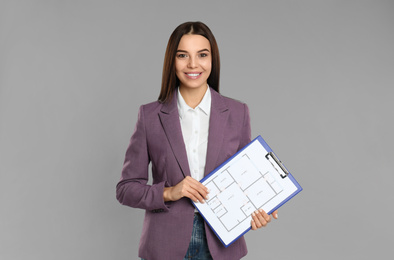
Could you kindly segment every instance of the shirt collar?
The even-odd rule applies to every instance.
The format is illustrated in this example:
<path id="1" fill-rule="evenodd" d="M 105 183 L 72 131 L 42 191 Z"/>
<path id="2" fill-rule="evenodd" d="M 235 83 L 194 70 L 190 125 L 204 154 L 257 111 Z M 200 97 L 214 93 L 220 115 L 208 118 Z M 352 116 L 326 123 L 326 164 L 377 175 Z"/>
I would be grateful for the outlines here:
<path id="1" fill-rule="evenodd" d="M 199 109 L 205 113 L 206 115 L 210 115 L 211 103 L 211 95 L 209 85 L 205 94 L 203 98 L 196 108 L 195 109 Z M 178 110 L 180 118 L 183 118 L 184 114 L 190 109 L 194 109 L 189 106 L 187 104 L 184 100 L 178 88 L 177 95 L 177 102 Z"/>

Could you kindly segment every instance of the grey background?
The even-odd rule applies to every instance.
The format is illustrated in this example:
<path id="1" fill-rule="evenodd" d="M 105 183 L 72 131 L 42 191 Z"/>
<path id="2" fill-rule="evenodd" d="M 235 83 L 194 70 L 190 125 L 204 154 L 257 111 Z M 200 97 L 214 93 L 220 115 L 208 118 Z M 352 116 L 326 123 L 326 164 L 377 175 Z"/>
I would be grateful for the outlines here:
<path id="1" fill-rule="evenodd" d="M 122 206 L 115 200 L 115 186 L 120 176 L 125 151 L 136 121 L 138 106 L 156 100 L 159 93 L 164 52 L 170 34 L 181 22 L 199 20 L 205 22 L 212 30 L 218 41 L 222 59 L 221 94 L 247 102 L 251 111 L 253 137 L 261 134 L 281 158 L 305 190 L 279 210 L 279 219 L 264 229 L 246 234 L 249 253 L 244 259 L 357 259 L 386 258 L 393 255 L 392 236 L 394 229 L 392 149 L 394 77 L 394 1 L 105 1 L 0 1 L 0 259 L 136 259 L 143 211 Z"/>

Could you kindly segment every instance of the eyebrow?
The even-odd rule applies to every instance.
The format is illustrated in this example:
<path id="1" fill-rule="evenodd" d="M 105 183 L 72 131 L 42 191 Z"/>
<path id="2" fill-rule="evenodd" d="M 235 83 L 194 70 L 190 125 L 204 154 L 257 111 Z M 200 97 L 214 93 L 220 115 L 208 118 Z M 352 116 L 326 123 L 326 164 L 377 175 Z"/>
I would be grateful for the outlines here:
<path id="1" fill-rule="evenodd" d="M 201 50 L 200 50 L 196 53 L 200 53 L 205 51 L 210 52 L 208 49 L 203 49 Z M 187 51 L 183 50 L 177 50 L 177 52 L 182 52 L 189 53 Z"/>

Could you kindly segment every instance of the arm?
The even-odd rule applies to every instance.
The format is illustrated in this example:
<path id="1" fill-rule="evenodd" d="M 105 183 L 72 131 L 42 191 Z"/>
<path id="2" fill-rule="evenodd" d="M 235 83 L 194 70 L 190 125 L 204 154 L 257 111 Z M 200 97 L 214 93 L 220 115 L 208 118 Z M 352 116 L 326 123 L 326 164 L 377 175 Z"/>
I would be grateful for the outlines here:
<path id="1" fill-rule="evenodd" d="M 244 104 L 244 111 L 243 126 L 241 130 L 241 139 L 240 144 L 238 150 L 242 149 L 245 146 L 249 143 L 251 142 L 251 130 L 250 117 L 248 105 Z"/>
<path id="2" fill-rule="evenodd" d="M 168 209 L 164 203 L 163 196 L 164 187 L 167 183 L 165 181 L 152 185 L 147 185 L 148 177 L 149 179 L 148 169 L 150 161 L 147 142 L 143 106 L 141 106 L 138 115 L 138 120 L 133 134 L 126 152 L 124 164 L 122 171 L 121 178 L 116 188 L 116 197 L 120 203 L 127 206 L 149 210 L 155 210 L 168 211 Z"/>

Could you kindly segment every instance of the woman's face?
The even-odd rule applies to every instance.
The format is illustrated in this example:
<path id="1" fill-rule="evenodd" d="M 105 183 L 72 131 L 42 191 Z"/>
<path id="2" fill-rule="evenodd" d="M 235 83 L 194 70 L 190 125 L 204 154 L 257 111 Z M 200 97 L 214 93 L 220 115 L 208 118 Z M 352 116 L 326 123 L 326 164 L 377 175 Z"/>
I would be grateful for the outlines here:
<path id="1" fill-rule="evenodd" d="M 195 88 L 195 89 L 207 86 L 207 80 L 211 72 L 212 62 L 210 43 L 206 38 L 200 35 L 183 35 L 179 43 L 176 55 L 175 62 L 175 66 L 176 74 L 180 82 L 180 87 L 183 88 Z"/>

